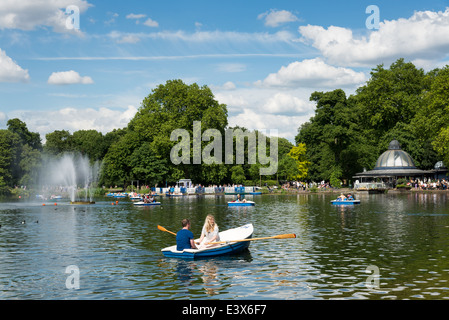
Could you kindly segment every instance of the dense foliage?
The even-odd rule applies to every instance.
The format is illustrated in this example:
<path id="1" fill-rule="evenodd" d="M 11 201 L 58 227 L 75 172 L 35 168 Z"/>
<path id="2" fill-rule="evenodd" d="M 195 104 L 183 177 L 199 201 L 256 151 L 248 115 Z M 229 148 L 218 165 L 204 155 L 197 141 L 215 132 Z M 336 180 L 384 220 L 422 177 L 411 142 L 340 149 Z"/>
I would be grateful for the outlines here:
<path id="1" fill-rule="evenodd" d="M 449 165 L 449 66 L 426 73 L 400 58 L 387 69 L 382 64 L 372 70 L 370 80 L 363 86 L 357 89 L 356 94 L 347 97 L 341 89 L 328 92 L 314 92 L 310 99 L 316 102 L 315 115 L 298 129 L 296 143 L 305 143 L 307 147 L 306 157 L 311 163 L 309 167 L 309 179 L 320 180 L 344 179 L 348 181 L 356 173 L 365 169 L 372 169 L 378 156 L 387 149 L 389 142 L 396 138 L 404 149 L 415 159 L 415 165 L 422 169 L 432 169 L 437 161 L 442 160 Z"/>
<path id="2" fill-rule="evenodd" d="M 240 183 L 260 182 L 259 163 L 251 164 L 246 161 L 242 164 L 236 162 L 234 157 L 231 164 L 221 163 L 182 164 L 176 165 L 171 162 L 170 153 L 174 145 L 179 142 L 170 140 L 172 132 L 176 129 L 184 129 L 193 137 L 193 121 L 201 121 L 201 135 L 208 129 L 216 129 L 224 136 L 227 129 L 227 107 L 217 102 L 208 86 L 200 87 L 196 84 L 188 85 L 179 80 L 170 80 L 154 89 L 143 101 L 137 113 L 124 129 L 116 129 L 104 135 L 96 130 L 81 130 L 71 133 L 66 130 L 57 130 L 46 135 L 46 143 L 42 146 L 39 134 L 27 131 L 26 124 L 17 119 L 8 120 L 8 130 L 0 130 L 0 193 L 7 193 L 10 187 L 36 184 L 40 167 L 43 161 L 49 157 L 60 157 L 66 153 L 79 153 L 88 157 L 92 162 L 100 160 L 102 164 L 99 184 L 109 186 L 125 186 L 136 180 L 143 184 L 150 186 L 172 184 L 182 178 L 190 178 L 194 183 L 209 184 Z M 293 145 L 284 138 L 271 138 L 278 139 L 279 153 L 283 162 Z M 296 167 L 284 166 L 278 172 L 284 178 L 298 176 Z M 248 140 L 244 139 L 245 160 L 248 160 Z M 211 142 L 201 141 L 202 149 Z M 274 175 L 263 179 L 277 179 Z M 188 146 L 192 155 L 193 145 Z M 234 128 L 247 132 L 246 128 Z M 288 156 L 295 166 L 296 161 Z"/>
<path id="3" fill-rule="evenodd" d="M 108 186 L 125 186 L 135 180 L 139 180 L 141 184 L 165 186 L 183 178 L 189 178 L 195 183 L 207 184 L 242 183 L 255 183 L 273 180 L 325 180 L 337 186 L 343 181 L 349 182 L 354 174 L 365 169 L 372 169 L 379 154 L 385 151 L 390 141 L 396 138 L 421 169 L 431 169 L 439 159 L 449 165 L 449 66 L 427 72 L 399 59 L 387 69 L 382 64 L 372 69 L 369 81 L 348 98 L 342 89 L 325 92 L 313 92 L 309 100 L 316 102 L 315 115 L 299 127 L 295 146 L 285 138 L 267 137 L 267 157 L 270 153 L 270 139 L 277 139 L 278 151 L 277 173 L 271 176 L 260 176 L 261 161 L 250 163 L 248 152 L 248 137 L 244 138 L 244 163 L 239 163 L 234 155 L 233 162 L 173 164 L 170 157 L 171 149 L 180 141 L 171 141 L 171 133 L 176 129 L 183 129 L 192 137 L 194 133 L 193 122 L 201 121 L 201 136 L 209 129 L 214 129 L 225 137 L 225 130 L 237 130 L 245 134 L 249 132 L 246 128 L 228 128 L 227 106 L 215 100 L 213 93 L 207 86 L 188 85 L 180 80 L 171 80 L 158 86 L 144 99 L 137 113 L 125 128 L 117 129 L 105 134 L 92 130 L 81 130 L 71 133 L 65 130 L 57 130 L 46 135 L 46 143 L 42 145 L 40 135 L 29 131 L 25 123 L 18 119 L 9 119 L 6 130 L 0 130 L 0 194 L 5 194 L 15 186 L 36 184 L 40 167 L 48 156 L 58 157 L 68 152 L 86 154 L 92 162 L 100 160 L 102 164 L 100 184 Z M 201 142 L 201 149 L 216 141 L 214 136 Z M 195 152 L 192 139 L 188 148 L 191 157 Z M 258 138 L 262 133 L 254 131 Z M 232 141 L 236 146 L 236 136 Z M 221 147 L 225 149 L 223 138 Z"/>

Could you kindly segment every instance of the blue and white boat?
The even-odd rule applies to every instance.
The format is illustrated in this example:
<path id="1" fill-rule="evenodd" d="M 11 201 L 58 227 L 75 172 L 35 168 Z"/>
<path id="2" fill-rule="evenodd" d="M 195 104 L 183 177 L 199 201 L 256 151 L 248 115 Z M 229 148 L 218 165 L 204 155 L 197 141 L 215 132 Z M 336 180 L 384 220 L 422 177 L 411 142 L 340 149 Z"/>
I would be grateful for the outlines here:
<path id="1" fill-rule="evenodd" d="M 251 239 L 253 232 L 253 224 L 247 224 L 240 227 L 227 230 L 219 233 L 221 243 L 208 247 L 200 249 L 185 249 L 179 252 L 176 245 L 165 248 L 161 250 L 165 257 L 170 257 L 188 259 L 202 258 L 213 257 L 232 254 L 240 252 L 248 248 L 251 241 L 242 241 L 240 240 Z M 194 241 L 199 241 L 199 238 Z"/>
<path id="2" fill-rule="evenodd" d="M 229 203 L 228 201 L 228 206 L 255 206 L 255 202 L 251 201 L 230 201 Z"/>
<path id="3" fill-rule="evenodd" d="M 333 200 L 330 202 L 334 205 L 351 205 L 360 204 L 360 200 L 346 200 L 336 199 L 338 200 Z"/>
<path id="4" fill-rule="evenodd" d="M 161 205 L 161 202 L 151 202 L 137 201 L 139 202 L 134 202 L 134 205 L 139 206 L 150 206 Z"/>
<path id="5" fill-rule="evenodd" d="M 171 193 L 167 192 L 166 195 L 168 197 L 182 197 L 185 195 L 182 193 Z"/>

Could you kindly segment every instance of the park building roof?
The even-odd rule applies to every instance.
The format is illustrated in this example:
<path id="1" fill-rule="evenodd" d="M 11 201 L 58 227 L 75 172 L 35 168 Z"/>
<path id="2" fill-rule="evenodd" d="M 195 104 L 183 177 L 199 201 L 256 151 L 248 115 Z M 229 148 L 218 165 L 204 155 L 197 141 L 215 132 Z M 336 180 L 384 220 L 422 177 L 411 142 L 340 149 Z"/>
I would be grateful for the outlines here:
<path id="1" fill-rule="evenodd" d="M 357 173 L 354 178 L 396 177 L 421 176 L 430 172 L 418 169 L 415 165 L 413 160 L 407 152 L 401 149 L 400 143 L 396 140 L 392 140 L 389 145 L 388 149 L 380 155 L 373 170 Z"/>

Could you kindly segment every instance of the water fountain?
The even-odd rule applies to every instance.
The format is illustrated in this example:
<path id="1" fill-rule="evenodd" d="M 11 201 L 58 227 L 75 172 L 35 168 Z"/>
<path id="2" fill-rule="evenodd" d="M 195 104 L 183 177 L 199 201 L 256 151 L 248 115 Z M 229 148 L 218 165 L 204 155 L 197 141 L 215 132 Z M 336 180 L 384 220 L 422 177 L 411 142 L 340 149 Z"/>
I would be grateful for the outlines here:
<path id="1" fill-rule="evenodd" d="M 94 195 L 92 189 L 96 184 L 99 172 L 99 163 L 95 162 L 92 166 L 87 156 L 82 156 L 81 154 L 65 153 L 60 157 L 54 158 L 50 157 L 44 162 L 44 166 L 41 172 L 41 176 L 40 180 L 45 192 L 58 193 L 70 197 L 70 204 L 91 204 L 96 203 L 92 200 Z M 77 191 L 83 191 L 84 195 L 84 199 L 78 196 L 79 192 Z"/>

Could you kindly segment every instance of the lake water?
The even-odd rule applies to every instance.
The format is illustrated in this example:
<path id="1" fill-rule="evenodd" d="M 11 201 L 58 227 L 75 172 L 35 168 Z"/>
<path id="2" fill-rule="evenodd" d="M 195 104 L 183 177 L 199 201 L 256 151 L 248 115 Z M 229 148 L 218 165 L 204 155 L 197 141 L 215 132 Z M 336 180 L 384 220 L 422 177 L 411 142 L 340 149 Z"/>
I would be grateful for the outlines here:
<path id="1" fill-rule="evenodd" d="M 0 202 L 0 299 L 250 299 L 449 299 L 449 195 L 440 193 L 401 194 L 357 195 L 362 204 L 354 206 L 332 206 L 329 201 L 336 195 L 315 194 L 246 196 L 257 203 L 255 207 L 226 207 L 232 196 L 193 196 L 176 199 L 161 198 L 162 206 L 136 207 L 127 199 L 114 206 L 110 198 L 98 198 L 95 205 L 71 205 L 61 202 L 57 205 L 47 202 L 44 207 L 41 202 Z M 158 230 L 157 224 L 175 232 L 180 229 L 180 222 L 184 217 L 191 220 L 193 233 L 198 237 L 207 214 L 214 214 L 221 231 L 248 223 L 254 224 L 254 237 L 264 237 L 287 233 L 297 233 L 297 239 L 252 241 L 248 251 L 234 256 L 190 261 L 164 257 L 160 251 L 163 247 L 174 244 L 174 236 Z M 79 272 L 79 289 L 67 289 L 75 283 L 74 274 L 68 266 L 75 266 Z"/>

